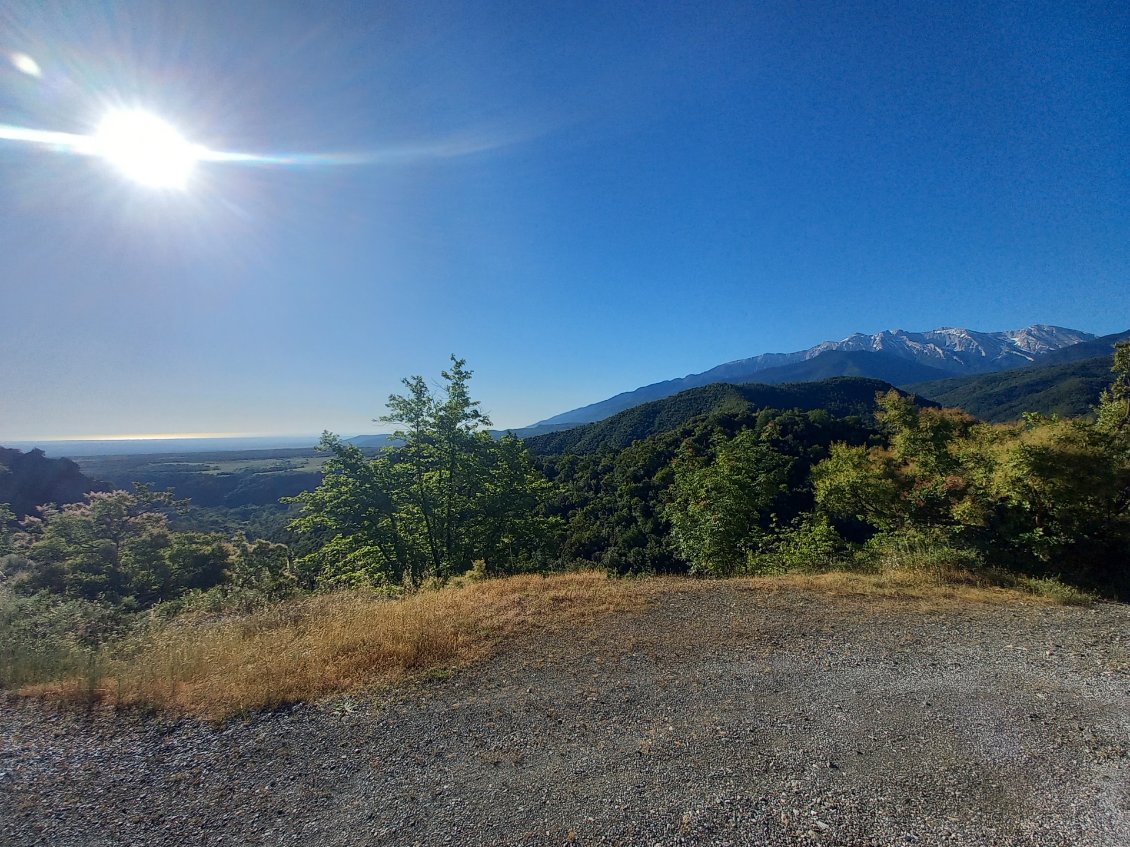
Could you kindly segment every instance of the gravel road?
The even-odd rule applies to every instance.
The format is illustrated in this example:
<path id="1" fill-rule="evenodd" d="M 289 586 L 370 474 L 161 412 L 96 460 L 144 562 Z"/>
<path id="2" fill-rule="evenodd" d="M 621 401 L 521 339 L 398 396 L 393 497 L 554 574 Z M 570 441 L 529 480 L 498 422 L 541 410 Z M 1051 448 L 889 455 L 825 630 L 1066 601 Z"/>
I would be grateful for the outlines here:
<path id="1" fill-rule="evenodd" d="M 854 600 L 797 590 L 766 591 L 733 582 L 662 593 L 644 612 L 614 615 L 584 630 L 518 639 L 478 666 L 395 692 L 297 707 L 220 727 L 119 715 L 76 716 L 12 698 L 0 703 L 0 843 L 7 845 L 489 845 L 532 844 L 711 845 L 1130 845 L 1130 607 L 1108 604 L 1087 608 L 971 604 L 931 610 L 913 602 Z"/>

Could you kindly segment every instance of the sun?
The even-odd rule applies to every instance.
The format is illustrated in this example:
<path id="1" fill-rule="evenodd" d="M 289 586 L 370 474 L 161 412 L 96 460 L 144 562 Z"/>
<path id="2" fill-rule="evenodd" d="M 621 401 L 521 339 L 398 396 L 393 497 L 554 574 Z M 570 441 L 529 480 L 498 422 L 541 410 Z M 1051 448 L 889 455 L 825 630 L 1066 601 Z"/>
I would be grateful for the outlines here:
<path id="1" fill-rule="evenodd" d="M 167 122 L 145 111 L 133 110 L 111 111 L 105 116 L 93 138 L 96 152 L 128 178 L 149 188 L 180 189 L 186 188 L 193 169 L 199 160 L 203 148 L 188 142 Z"/>

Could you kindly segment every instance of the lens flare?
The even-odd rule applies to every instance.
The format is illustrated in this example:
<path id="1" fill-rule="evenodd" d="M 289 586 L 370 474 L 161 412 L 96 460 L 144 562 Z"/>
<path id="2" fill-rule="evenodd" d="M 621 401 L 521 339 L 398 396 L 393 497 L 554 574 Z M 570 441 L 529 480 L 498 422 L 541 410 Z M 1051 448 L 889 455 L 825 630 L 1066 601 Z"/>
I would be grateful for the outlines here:
<path id="1" fill-rule="evenodd" d="M 42 75 L 42 71 L 38 63 L 30 56 L 21 52 L 10 53 L 10 60 L 13 67 L 20 72 L 39 79 Z"/>
<path id="2" fill-rule="evenodd" d="M 94 133 L 88 134 L 31 128 L 0 123 L 0 142 L 26 143 L 55 152 L 103 159 L 127 178 L 145 187 L 157 189 L 187 189 L 197 164 L 299 169 L 343 166 L 391 166 L 467 156 L 516 144 L 535 136 L 478 134 L 382 148 L 363 152 L 305 153 L 256 153 L 218 150 L 186 140 L 172 125 L 150 112 L 141 109 L 119 108 L 107 113 Z"/>

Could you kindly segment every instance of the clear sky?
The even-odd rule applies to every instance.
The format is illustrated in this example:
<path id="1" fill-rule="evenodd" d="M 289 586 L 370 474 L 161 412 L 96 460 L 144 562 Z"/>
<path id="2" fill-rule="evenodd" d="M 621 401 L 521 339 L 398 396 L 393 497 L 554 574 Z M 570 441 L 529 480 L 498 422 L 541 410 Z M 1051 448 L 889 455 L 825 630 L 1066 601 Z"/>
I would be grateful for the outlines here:
<path id="1" fill-rule="evenodd" d="M 762 352 L 795 350 L 857 332 L 955 326 L 994 331 L 1047 322 L 1102 334 L 1130 328 L 1130 7 L 1125 2 L 891 3 L 433 2 L 70 2 L 7 0 L 0 7 L 0 126 L 90 135 L 112 108 L 147 109 L 208 150 L 259 154 L 269 161 L 199 161 L 183 189 L 155 189 L 130 181 L 104 159 L 49 144 L 0 139 L 0 439 L 141 433 L 366 433 L 403 375 L 435 375 L 456 352 L 477 372 L 472 389 L 499 426 L 517 426 L 645 384 Z"/>

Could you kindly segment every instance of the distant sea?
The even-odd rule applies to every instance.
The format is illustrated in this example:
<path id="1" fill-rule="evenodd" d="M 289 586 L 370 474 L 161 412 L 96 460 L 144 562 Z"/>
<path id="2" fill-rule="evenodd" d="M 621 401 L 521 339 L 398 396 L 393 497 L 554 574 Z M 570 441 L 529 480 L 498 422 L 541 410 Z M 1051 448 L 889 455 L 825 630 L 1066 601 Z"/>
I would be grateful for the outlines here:
<path id="1" fill-rule="evenodd" d="M 177 453 L 255 450 L 272 450 L 292 448 L 314 448 L 321 437 L 317 435 L 295 436 L 165 438 L 154 439 L 62 440 L 22 441 L 4 442 L 0 445 L 25 451 L 38 447 L 50 458 Z"/>

